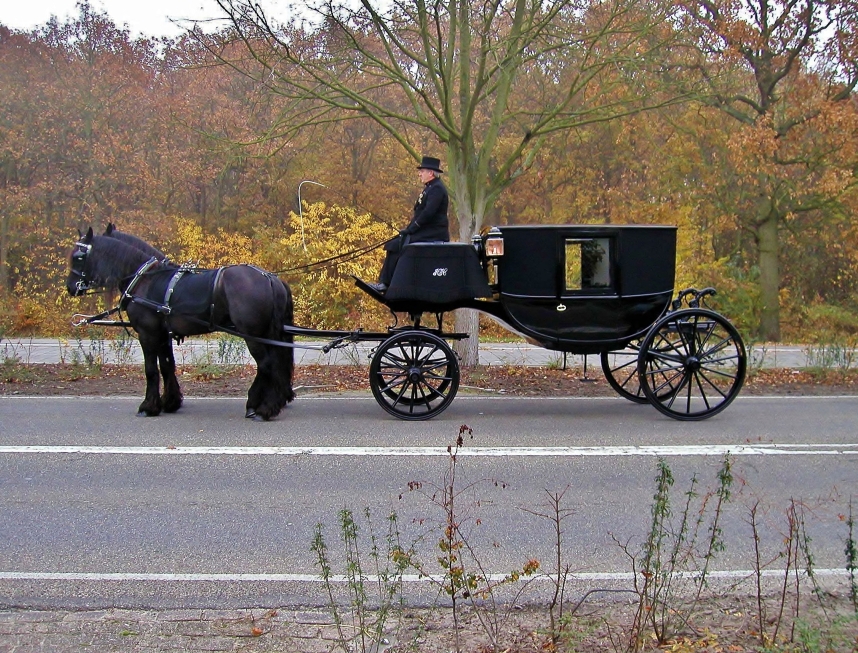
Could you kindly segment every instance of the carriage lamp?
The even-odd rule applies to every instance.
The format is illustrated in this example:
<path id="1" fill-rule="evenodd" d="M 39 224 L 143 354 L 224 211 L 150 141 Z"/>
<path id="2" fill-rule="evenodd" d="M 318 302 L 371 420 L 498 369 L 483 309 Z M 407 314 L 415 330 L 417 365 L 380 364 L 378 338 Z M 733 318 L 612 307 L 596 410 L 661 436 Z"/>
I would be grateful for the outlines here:
<path id="1" fill-rule="evenodd" d="M 487 234 L 485 245 L 485 252 L 487 257 L 499 257 L 504 255 L 504 243 L 502 235 L 500 231 L 497 227 L 492 227 Z"/>

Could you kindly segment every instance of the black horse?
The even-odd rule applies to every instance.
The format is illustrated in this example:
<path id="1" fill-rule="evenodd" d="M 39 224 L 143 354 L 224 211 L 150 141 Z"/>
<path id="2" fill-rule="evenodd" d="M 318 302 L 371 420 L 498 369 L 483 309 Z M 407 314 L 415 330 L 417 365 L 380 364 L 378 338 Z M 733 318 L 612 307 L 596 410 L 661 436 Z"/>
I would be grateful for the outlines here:
<path id="1" fill-rule="evenodd" d="M 257 365 L 257 374 L 248 393 L 245 416 L 266 421 L 276 416 L 293 397 L 292 380 L 294 361 L 291 336 L 284 335 L 283 326 L 293 324 L 293 304 L 290 288 L 275 275 L 250 265 L 231 265 L 211 271 L 178 266 L 114 237 L 93 235 L 91 227 L 75 245 L 70 258 L 70 271 L 66 284 L 69 294 L 78 296 L 95 287 L 117 289 L 121 292 L 120 308 L 125 311 L 132 328 L 137 332 L 144 357 L 146 394 L 137 414 L 149 416 L 178 411 L 183 401 L 175 370 L 171 339 L 220 331 L 242 336 Z M 164 394 L 160 396 L 159 369 L 164 382 Z"/>

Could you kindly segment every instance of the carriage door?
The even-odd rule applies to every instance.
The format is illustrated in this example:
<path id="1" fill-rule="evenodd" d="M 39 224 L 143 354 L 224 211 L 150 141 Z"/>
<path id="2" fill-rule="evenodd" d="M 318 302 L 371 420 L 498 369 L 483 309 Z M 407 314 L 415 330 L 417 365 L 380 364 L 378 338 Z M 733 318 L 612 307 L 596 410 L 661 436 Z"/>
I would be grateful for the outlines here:
<path id="1" fill-rule="evenodd" d="M 616 319 L 612 303 L 615 293 L 613 285 L 612 246 L 615 242 L 614 238 L 601 235 L 567 235 L 562 239 L 563 263 L 558 280 L 560 289 L 557 317 L 558 321 L 557 330 L 560 339 L 579 351 L 588 348 L 598 349 L 597 343 L 605 338 L 605 329 L 612 329 L 611 322 Z"/>

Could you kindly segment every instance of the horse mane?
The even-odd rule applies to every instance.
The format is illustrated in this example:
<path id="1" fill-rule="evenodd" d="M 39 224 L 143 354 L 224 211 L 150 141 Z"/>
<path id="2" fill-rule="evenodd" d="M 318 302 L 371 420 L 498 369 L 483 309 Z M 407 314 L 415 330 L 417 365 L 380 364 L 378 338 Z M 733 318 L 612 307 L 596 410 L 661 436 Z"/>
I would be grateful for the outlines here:
<path id="1" fill-rule="evenodd" d="M 132 275 L 144 264 L 154 256 L 136 247 L 111 236 L 93 236 L 89 243 L 92 247 L 91 254 L 91 273 L 93 278 L 101 280 L 106 286 L 118 286 L 122 281 Z M 158 269 L 174 269 L 178 266 L 162 261 Z"/>
<path id="2" fill-rule="evenodd" d="M 134 235 L 125 232 L 119 231 L 113 223 L 109 223 L 103 235 L 107 237 L 113 238 L 132 246 L 142 251 L 151 257 L 154 256 L 160 260 L 164 260 L 168 257 L 162 252 L 142 239 Z"/>

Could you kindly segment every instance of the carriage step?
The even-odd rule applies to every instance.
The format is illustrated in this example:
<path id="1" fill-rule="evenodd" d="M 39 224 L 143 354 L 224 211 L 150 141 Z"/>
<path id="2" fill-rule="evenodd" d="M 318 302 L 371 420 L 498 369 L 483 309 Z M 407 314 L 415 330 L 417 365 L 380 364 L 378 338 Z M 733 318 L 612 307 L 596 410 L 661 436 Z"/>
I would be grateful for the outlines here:
<path id="1" fill-rule="evenodd" d="M 383 292 L 381 292 L 379 288 L 375 287 L 376 285 L 362 280 L 353 276 L 356 286 L 368 294 L 381 303 L 384 303 L 385 297 Z"/>

